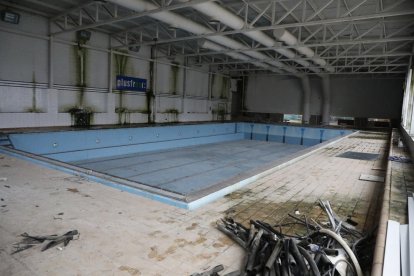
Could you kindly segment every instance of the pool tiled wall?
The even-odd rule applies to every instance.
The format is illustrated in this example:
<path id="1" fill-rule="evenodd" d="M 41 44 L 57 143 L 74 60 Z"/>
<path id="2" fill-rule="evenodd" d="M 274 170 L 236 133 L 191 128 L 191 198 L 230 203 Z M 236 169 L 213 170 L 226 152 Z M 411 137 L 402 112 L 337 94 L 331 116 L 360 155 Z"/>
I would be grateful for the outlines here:
<path id="1" fill-rule="evenodd" d="M 349 134 L 351 130 L 342 130 L 265 124 L 243 123 L 217 123 L 211 124 L 185 125 L 111 129 L 49 132 L 35 133 L 21 133 L 8 135 L 16 149 L 44 156 L 61 161 L 68 162 L 143 152 L 158 150 L 163 150 L 189 146 L 246 139 L 310 146 L 329 140 L 335 137 Z"/>

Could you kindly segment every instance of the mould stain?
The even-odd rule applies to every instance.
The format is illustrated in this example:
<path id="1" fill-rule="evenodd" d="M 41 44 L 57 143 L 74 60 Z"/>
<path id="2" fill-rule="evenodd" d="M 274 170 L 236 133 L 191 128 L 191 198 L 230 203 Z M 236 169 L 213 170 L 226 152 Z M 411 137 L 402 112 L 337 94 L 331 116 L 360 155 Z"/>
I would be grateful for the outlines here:
<path id="1" fill-rule="evenodd" d="M 198 237 L 193 241 L 189 241 L 183 238 L 179 238 L 174 240 L 174 245 L 181 248 L 188 246 L 194 246 L 202 244 L 207 241 L 205 234 L 201 233 L 198 233 Z"/>
<path id="2" fill-rule="evenodd" d="M 125 124 L 129 122 L 130 122 L 130 118 L 129 114 L 128 109 L 124 107 L 124 93 L 120 90 L 118 94 L 119 98 L 119 102 L 118 106 L 115 111 L 118 115 L 118 124 Z M 129 59 L 129 57 L 123 54 L 114 54 L 115 66 L 115 71 L 116 75 L 125 75 L 126 73 L 127 66 Z"/>
<path id="3" fill-rule="evenodd" d="M 84 47 L 80 44 L 74 46 L 75 53 L 76 69 L 76 75 L 77 85 L 80 89 L 80 91 L 78 97 L 78 103 L 77 103 L 79 107 L 83 107 L 84 103 L 84 98 L 85 88 L 87 85 L 86 81 L 88 68 L 87 66 L 88 52 L 87 48 Z"/>
<path id="4" fill-rule="evenodd" d="M 226 236 L 221 236 L 217 241 L 213 243 L 213 247 L 216 248 L 221 248 L 230 246 L 234 244 L 233 240 L 232 240 Z"/>
<path id="5" fill-rule="evenodd" d="M 152 232 L 147 235 L 151 237 L 156 237 L 163 232 L 160 231 L 158 230 L 153 232 Z"/>
<path id="6" fill-rule="evenodd" d="M 213 252 L 215 253 L 201 253 L 196 255 L 196 258 L 199 259 L 210 259 L 218 256 L 220 254 L 217 252 Z"/>
<path id="7" fill-rule="evenodd" d="M 162 253 L 159 253 L 158 248 L 157 246 L 152 246 L 150 249 L 150 253 L 149 251 L 148 256 L 150 259 L 154 259 L 157 261 L 162 261 L 170 255 L 175 253 L 177 248 L 177 246 L 175 245 L 173 245 L 169 247 Z"/>
<path id="8" fill-rule="evenodd" d="M 79 193 L 79 190 L 76 188 L 67 188 L 67 191 L 74 193 Z"/>
<path id="9" fill-rule="evenodd" d="M 198 223 L 192 223 L 192 225 L 186 228 L 187 231 L 194 230 L 198 225 Z"/>
<path id="10" fill-rule="evenodd" d="M 39 113 L 42 112 L 37 106 L 37 91 L 36 86 L 37 88 L 36 79 L 35 71 L 33 71 L 32 76 L 32 83 L 33 87 L 32 92 L 32 103 L 31 107 L 27 109 L 27 112 Z"/>
<path id="11" fill-rule="evenodd" d="M 142 275 L 140 271 L 138 269 L 127 266 L 123 266 L 125 265 L 121 266 L 118 269 L 121 271 L 129 273 L 131 275 Z"/>

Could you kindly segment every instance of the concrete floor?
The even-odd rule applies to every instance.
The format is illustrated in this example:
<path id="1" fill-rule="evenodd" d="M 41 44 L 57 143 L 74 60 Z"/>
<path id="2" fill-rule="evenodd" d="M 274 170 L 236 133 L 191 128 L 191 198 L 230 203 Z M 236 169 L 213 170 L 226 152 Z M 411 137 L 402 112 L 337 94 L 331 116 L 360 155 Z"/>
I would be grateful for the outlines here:
<path id="1" fill-rule="evenodd" d="M 287 213 L 296 210 L 320 221 L 326 220 L 316 203 L 317 199 L 330 200 L 334 210 L 343 217 L 350 216 L 358 223 L 358 229 L 370 229 L 376 222 L 375 214 L 384 183 L 359 180 L 360 174 L 384 174 L 384 167 L 381 161 L 365 161 L 335 157 L 339 152 L 356 151 L 384 154 L 387 147 L 387 136 L 361 133 L 357 138 L 348 137 L 318 151 L 309 156 L 264 177 L 238 191 L 194 211 L 180 209 L 56 171 L 0 154 L 0 177 L 7 177 L 6 181 L 0 182 L 1 205 L 0 210 L 0 275 L 188 275 L 223 263 L 228 272 L 240 267 L 245 252 L 215 228 L 215 221 L 229 214 L 245 223 L 251 218 L 261 219 L 270 223 L 280 222 L 286 219 Z M 41 253 L 39 248 L 34 248 L 12 255 L 12 244 L 19 241 L 19 235 L 24 232 L 36 235 L 45 234 L 62 234 L 75 228 L 81 233 L 79 239 L 72 242 L 62 250 L 51 249 Z"/>
<path id="2" fill-rule="evenodd" d="M 125 155 L 81 161 L 72 163 L 81 167 L 127 179 L 158 188 L 183 195 L 189 195 L 213 186 L 218 183 L 223 182 L 242 173 L 256 170 L 267 163 L 276 161 L 306 148 L 305 146 L 250 140 L 235 141 L 202 145 L 158 151 Z"/>

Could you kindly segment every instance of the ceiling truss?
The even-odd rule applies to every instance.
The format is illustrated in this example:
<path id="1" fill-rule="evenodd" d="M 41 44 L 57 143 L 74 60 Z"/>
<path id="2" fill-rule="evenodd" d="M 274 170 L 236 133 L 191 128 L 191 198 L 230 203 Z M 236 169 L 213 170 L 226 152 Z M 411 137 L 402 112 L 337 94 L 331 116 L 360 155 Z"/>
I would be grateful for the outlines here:
<path id="1" fill-rule="evenodd" d="M 111 48 L 117 50 L 145 46 L 155 46 L 163 53 L 161 57 L 184 59 L 191 65 L 206 65 L 223 72 L 260 72 L 264 70 L 249 63 L 257 60 L 237 60 L 227 55 L 232 53 L 245 54 L 249 51 L 261 52 L 269 58 L 261 61 L 268 62 L 275 60 L 292 66 L 302 73 L 310 73 L 312 68 L 322 68 L 313 63 L 310 67 L 304 67 L 294 62 L 299 59 L 309 61 L 313 59 L 299 54 L 298 47 L 307 47 L 313 50 L 317 56 L 324 59 L 334 69 L 334 73 L 390 73 L 395 74 L 406 71 L 410 58 L 413 54 L 414 36 L 414 4 L 412 0 L 362 0 L 358 1 L 350 0 L 201 0 L 178 1 L 174 0 L 147 0 L 156 5 L 156 9 L 139 12 L 133 11 L 108 1 L 79 1 L 75 0 L 53 1 L 25 0 L 18 4 L 3 0 L 0 0 L 0 5 L 6 5 L 48 16 L 51 23 L 56 28 L 51 29 L 50 36 L 56 36 L 77 31 L 93 29 L 111 34 L 112 41 Z M 233 29 L 198 12 L 193 6 L 207 2 L 215 2 L 242 18 L 245 25 L 240 29 Z M 151 15 L 164 12 L 174 12 L 208 28 L 210 32 L 202 34 L 193 34 L 151 18 Z M 287 45 L 278 41 L 271 47 L 267 47 L 246 36 L 247 32 L 260 31 L 272 37 L 273 30 L 284 29 L 295 35 L 298 41 L 297 45 Z M 213 51 L 200 48 L 197 41 L 201 39 L 207 39 L 218 36 L 227 36 L 247 46 L 243 49 L 227 49 L 219 51 Z M 287 58 L 273 51 L 288 49 L 298 54 L 293 58 Z"/>

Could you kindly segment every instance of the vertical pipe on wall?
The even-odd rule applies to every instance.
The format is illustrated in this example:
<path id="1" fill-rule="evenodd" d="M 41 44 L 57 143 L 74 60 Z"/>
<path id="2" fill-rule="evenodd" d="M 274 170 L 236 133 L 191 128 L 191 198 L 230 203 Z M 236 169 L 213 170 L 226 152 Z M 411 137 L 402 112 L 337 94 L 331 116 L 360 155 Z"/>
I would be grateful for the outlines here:
<path id="1" fill-rule="evenodd" d="M 54 41 L 53 43 L 54 38 L 51 34 L 52 28 L 52 24 L 50 20 L 49 23 L 49 48 L 48 46 L 49 62 L 49 83 L 48 85 L 50 89 L 53 89 L 54 85 L 54 68 L 53 64 L 54 46 Z"/>
<path id="2" fill-rule="evenodd" d="M 187 68 L 188 62 L 187 58 L 184 58 L 183 78 L 183 88 L 181 102 L 181 113 L 184 114 L 185 114 L 185 104 L 184 104 L 186 96 L 186 86 L 187 72 Z"/>
<path id="3" fill-rule="evenodd" d="M 107 101 L 106 112 L 109 114 L 114 114 L 116 109 L 115 102 L 115 98 L 113 92 L 113 63 L 114 55 L 111 43 L 111 39 L 109 36 L 109 45 L 110 49 L 108 53 L 108 86 Z"/>
<path id="4" fill-rule="evenodd" d="M 330 86 L 330 82 L 329 75 L 322 75 L 322 92 L 323 96 L 322 113 L 322 125 L 329 125 L 330 119 L 330 106 L 331 98 L 330 100 L 331 95 Z"/>
<path id="5" fill-rule="evenodd" d="M 212 76 L 211 69 L 209 66 L 208 77 L 208 92 L 207 90 L 208 96 L 207 94 L 208 100 L 208 109 L 210 109 L 206 112 L 209 112 L 209 110 L 212 114 L 212 120 L 214 120 L 214 116 L 213 111 L 214 107 L 211 98 L 212 100 L 212 86 L 211 84 L 212 80 Z"/>
<path id="6" fill-rule="evenodd" d="M 303 75 L 304 76 L 300 76 L 300 78 L 302 86 L 303 93 L 302 102 L 303 106 L 302 110 L 303 112 L 302 123 L 305 124 L 309 124 L 310 116 L 310 105 L 311 91 L 310 82 L 308 77 Z"/>
<path id="7" fill-rule="evenodd" d="M 112 47 L 109 52 L 109 56 L 108 58 L 109 62 L 108 71 L 108 93 L 110 94 L 112 93 L 113 81 L 112 71 L 113 61 L 113 52 Z"/>
<path id="8" fill-rule="evenodd" d="M 158 47 L 156 43 L 154 53 L 155 54 L 154 61 L 154 79 L 153 94 L 154 92 L 152 107 L 153 112 L 152 121 L 153 122 L 155 123 L 157 118 L 157 114 L 158 110 L 157 105 L 159 101 L 159 99 L 157 99 L 157 82 L 158 66 L 157 55 Z"/>
<path id="9" fill-rule="evenodd" d="M 148 123 L 152 123 L 156 122 L 157 108 L 157 75 L 157 66 L 158 68 L 157 54 L 158 48 L 156 43 L 151 47 L 150 75 L 151 90 L 150 88 L 149 94 L 147 94 L 147 107 L 149 108 L 148 119 Z M 156 38 L 154 41 L 156 42 Z"/>

